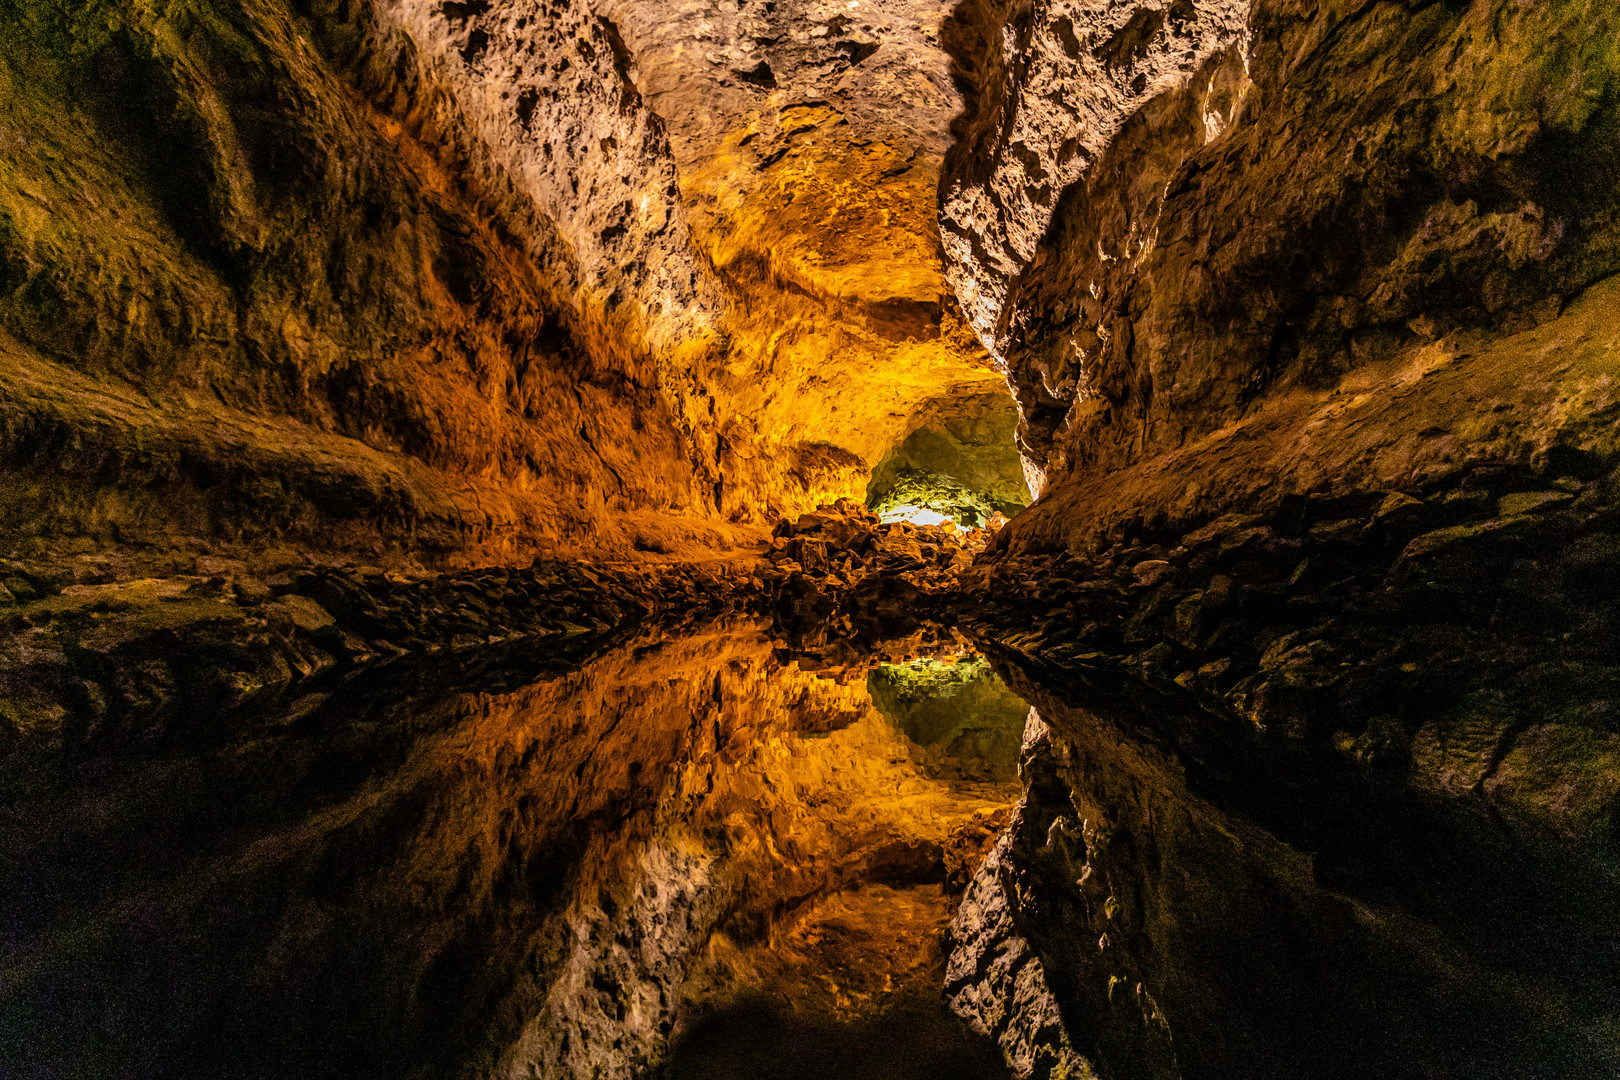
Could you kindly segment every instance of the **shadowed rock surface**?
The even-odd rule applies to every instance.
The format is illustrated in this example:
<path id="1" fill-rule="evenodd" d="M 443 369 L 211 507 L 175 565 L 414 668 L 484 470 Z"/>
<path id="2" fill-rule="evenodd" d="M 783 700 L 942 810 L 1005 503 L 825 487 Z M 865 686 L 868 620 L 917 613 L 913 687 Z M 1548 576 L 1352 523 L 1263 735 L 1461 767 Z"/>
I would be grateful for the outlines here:
<path id="1" fill-rule="evenodd" d="M 1620 1073 L 1620 741 L 1615 586 L 1620 577 L 1620 16 L 1608 0 L 952 0 L 0 0 L 0 882 L 0 1073 L 26 1075 L 750 1076 L 1501 1077 L 1577 1080 Z"/>

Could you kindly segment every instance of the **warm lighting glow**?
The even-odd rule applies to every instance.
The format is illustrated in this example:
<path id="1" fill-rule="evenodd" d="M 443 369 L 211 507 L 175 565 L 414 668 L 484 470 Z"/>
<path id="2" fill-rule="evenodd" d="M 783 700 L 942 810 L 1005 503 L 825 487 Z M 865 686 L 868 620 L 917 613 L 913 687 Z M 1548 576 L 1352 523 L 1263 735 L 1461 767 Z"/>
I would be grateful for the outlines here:
<path id="1" fill-rule="evenodd" d="M 940 525 L 952 519 L 930 508 L 904 504 L 892 507 L 880 513 L 880 519 L 884 524 L 904 521 L 919 525 Z"/>

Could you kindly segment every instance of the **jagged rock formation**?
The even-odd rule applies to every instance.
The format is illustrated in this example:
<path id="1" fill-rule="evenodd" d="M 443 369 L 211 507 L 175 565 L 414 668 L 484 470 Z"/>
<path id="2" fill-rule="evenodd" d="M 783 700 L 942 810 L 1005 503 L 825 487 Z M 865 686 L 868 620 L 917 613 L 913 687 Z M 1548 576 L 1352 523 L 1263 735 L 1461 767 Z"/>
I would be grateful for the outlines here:
<path id="1" fill-rule="evenodd" d="M 1154 98 L 1198 85 L 1206 62 L 1246 38 L 1249 6 L 1245 0 L 1178 0 L 1174 3 L 1109 0 L 1054 0 L 1033 4 L 970 0 L 954 10 L 946 41 L 960 77 L 969 89 L 941 192 L 942 224 L 950 280 L 976 333 L 1000 356 L 1005 357 L 1015 328 L 1012 324 L 1014 284 L 1037 258 L 1060 201 L 1075 183 L 1093 171 L 1125 124 Z"/>
<path id="2" fill-rule="evenodd" d="M 1165 453 L 1219 453 L 1221 438 L 1271 420 L 1287 399 L 1325 403 L 1337 390 L 1379 399 L 1400 393 L 1405 361 L 1431 347 L 1453 356 L 1479 349 L 1455 332 L 1472 328 L 1492 341 L 1555 318 L 1589 283 L 1616 270 L 1614 170 L 1615 13 L 1602 3 L 1526 8 L 1506 3 L 1422 7 L 1257 3 L 1251 5 L 1036 4 L 1013 8 L 966 5 L 951 43 L 970 86 L 970 110 L 943 183 L 946 236 L 988 238 L 983 252 L 957 240 L 947 250 L 966 310 L 1008 368 L 1024 414 L 1022 446 L 1055 486 L 1122 510 L 1139 492 L 1110 497 L 1120 468 L 1186 475 Z M 1154 501 L 1138 511 L 1189 517 L 1252 495 L 1259 475 L 1186 492 L 1185 506 Z M 1494 402 L 1446 401 L 1459 468 Z M 1335 440 L 1297 423 L 1281 439 L 1331 445 Z M 1557 442 L 1560 417 L 1541 420 L 1541 442 Z M 1365 464 L 1329 483 L 1369 483 Z M 1558 395 L 1579 391 L 1567 373 L 1554 380 Z M 1291 477 L 1265 491 L 1273 499 L 1298 482 Z M 1381 468 L 1381 482 L 1413 481 Z"/>
<path id="3" fill-rule="evenodd" d="M 927 619 L 947 626 L 953 620 L 959 574 L 966 570 L 987 541 L 983 530 L 958 531 L 953 525 L 918 526 L 906 521 L 881 524 L 876 516 L 846 500 L 778 525 L 766 551 L 766 563 L 755 572 L 769 590 L 776 626 L 804 662 L 817 655 L 834 665 L 846 664 L 871 651 L 877 642 L 908 637 Z"/>

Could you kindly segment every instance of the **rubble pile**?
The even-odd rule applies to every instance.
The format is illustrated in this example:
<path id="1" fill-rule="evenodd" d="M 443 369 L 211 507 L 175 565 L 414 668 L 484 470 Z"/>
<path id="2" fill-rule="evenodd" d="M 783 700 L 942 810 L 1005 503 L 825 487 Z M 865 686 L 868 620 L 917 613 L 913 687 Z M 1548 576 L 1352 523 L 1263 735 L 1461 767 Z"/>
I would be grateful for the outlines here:
<path id="1" fill-rule="evenodd" d="M 838 666 L 854 656 L 870 656 L 882 643 L 903 640 L 919 632 L 926 622 L 946 626 L 954 620 L 958 577 L 986 547 L 986 532 L 959 529 L 952 523 L 932 526 L 901 522 L 885 524 L 860 504 L 844 499 L 777 525 L 759 572 L 776 629 L 803 662 L 819 656 L 828 666 Z"/>
<path id="2" fill-rule="evenodd" d="M 1262 737 L 1340 753 L 1361 764 L 1401 768 L 1461 732 L 1483 748 L 1470 783 L 1490 781 L 1527 727 L 1570 740 L 1613 736 L 1614 722 L 1589 702 L 1607 700 L 1620 674 L 1612 586 L 1620 577 L 1620 472 L 1586 478 L 1481 467 L 1459 484 L 1424 493 L 1382 492 L 1290 497 L 1268 514 L 1224 516 L 1190 532 L 1159 535 L 1144 531 L 1101 552 L 1034 555 L 1006 550 L 1004 533 L 960 581 L 961 625 L 971 634 L 1041 662 L 1088 670 L 1110 668 L 1160 684 L 1176 684 L 1247 720 Z"/>
<path id="3" fill-rule="evenodd" d="M 900 522 L 881 524 L 877 516 L 848 498 L 777 525 L 766 558 L 783 575 L 801 574 L 836 587 L 851 587 L 872 573 L 893 574 L 928 594 L 954 588 L 957 574 L 968 566 L 985 545 L 982 530 L 961 530 L 952 522 L 934 526 Z"/>

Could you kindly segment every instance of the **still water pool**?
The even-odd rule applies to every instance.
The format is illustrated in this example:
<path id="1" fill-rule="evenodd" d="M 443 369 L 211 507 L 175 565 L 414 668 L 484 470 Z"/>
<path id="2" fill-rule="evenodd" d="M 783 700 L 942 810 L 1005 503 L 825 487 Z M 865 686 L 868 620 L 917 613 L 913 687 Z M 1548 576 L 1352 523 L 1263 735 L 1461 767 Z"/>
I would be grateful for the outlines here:
<path id="1" fill-rule="evenodd" d="M 567 656 L 490 651 L 380 668 L 238 714 L 174 717 L 161 736 L 75 755 L 11 761 L 0 784 L 0 1077 L 131 1077 L 964 1078 L 1095 1074 L 1107 1077 L 1591 1077 L 1620 1075 L 1620 934 L 1603 884 L 1444 806 L 1402 801 L 1313 758 L 1263 742 L 1185 696 L 1104 673 L 1055 670 L 1002 651 L 984 659 L 952 632 L 929 631 L 876 655 L 823 649 L 836 663 L 787 649 L 762 622 L 734 619 L 575 644 Z"/>

